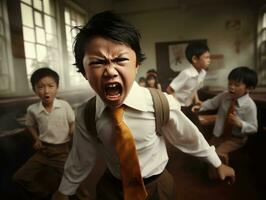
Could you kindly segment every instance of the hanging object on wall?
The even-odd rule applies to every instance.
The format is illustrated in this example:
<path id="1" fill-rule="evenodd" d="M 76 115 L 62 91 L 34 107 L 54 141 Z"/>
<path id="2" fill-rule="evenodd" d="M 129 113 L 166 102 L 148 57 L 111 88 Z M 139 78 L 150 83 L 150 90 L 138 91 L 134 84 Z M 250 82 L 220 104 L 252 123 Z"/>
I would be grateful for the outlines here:
<path id="1" fill-rule="evenodd" d="M 241 23 L 240 19 L 229 19 L 231 20 L 227 20 L 225 23 L 225 26 L 226 30 L 231 31 L 239 31 L 241 28 Z"/>

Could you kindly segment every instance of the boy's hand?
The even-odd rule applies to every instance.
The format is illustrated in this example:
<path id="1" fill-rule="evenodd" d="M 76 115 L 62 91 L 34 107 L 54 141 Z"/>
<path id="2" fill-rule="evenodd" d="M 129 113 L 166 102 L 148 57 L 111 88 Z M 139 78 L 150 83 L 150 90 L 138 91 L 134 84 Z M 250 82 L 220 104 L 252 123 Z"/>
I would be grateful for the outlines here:
<path id="1" fill-rule="evenodd" d="M 194 105 L 191 110 L 193 112 L 198 112 L 200 110 L 201 106 L 202 105 L 196 104 L 198 105 Z"/>
<path id="2" fill-rule="evenodd" d="M 33 147 L 35 150 L 39 150 L 43 148 L 42 142 L 38 139 L 37 138 L 33 146 Z"/>
<path id="3" fill-rule="evenodd" d="M 237 113 L 233 113 L 229 115 L 230 122 L 235 126 L 239 128 L 242 128 L 242 123 L 240 119 L 236 114 Z"/>
<path id="4" fill-rule="evenodd" d="M 226 165 L 222 164 L 217 168 L 216 167 L 216 171 L 219 179 L 224 180 L 228 179 L 227 183 L 230 184 L 234 183 L 235 181 L 235 173 L 234 169 Z"/>
<path id="5" fill-rule="evenodd" d="M 53 195 L 51 200 L 69 200 L 69 197 L 63 194 L 59 191 L 56 191 Z"/>

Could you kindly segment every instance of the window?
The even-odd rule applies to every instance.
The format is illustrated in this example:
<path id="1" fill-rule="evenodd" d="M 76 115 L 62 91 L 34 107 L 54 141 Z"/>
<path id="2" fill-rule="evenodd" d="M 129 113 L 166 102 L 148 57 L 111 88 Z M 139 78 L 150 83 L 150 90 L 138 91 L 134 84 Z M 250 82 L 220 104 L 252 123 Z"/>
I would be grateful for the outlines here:
<path id="1" fill-rule="evenodd" d="M 41 67 L 52 67 L 55 71 L 60 72 L 61 61 L 60 56 L 59 49 L 56 17 L 55 4 L 55 0 L 21 0 L 21 13 L 22 17 L 24 46 L 25 52 L 27 77 L 29 79 L 33 71 Z"/>
<path id="2" fill-rule="evenodd" d="M 257 58 L 257 67 L 259 82 L 259 84 L 265 86 L 266 84 L 266 7 L 264 7 L 261 11 L 259 17 L 258 25 L 258 29 L 257 48 L 257 53 L 258 51 Z"/>
<path id="3" fill-rule="evenodd" d="M 84 25 L 85 21 L 85 16 L 80 13 L 72 8 L 67 6 L 66 6 L 64 11 L 65 21 L 66 42 L 67 48 L 67 53 L 66 51 L 68 64 L 69 71 L 68 69 L 69 75 L 69 82 L 70 86 L 76 86 L 81 84 L 88 83 L 87 82 L 84 78 L 81 73 L 77 73 L 77 69 L 73 65 L 75 61 L 74 62 L 73 48 L 72 50 L 74 39 L 75 37 L 78 32 L 74 29 L 71 29 L 75 26 L 77 26 Z"/>
<path id="4" fill-rule="evenodd" d="M 9 33 L 9 29 L 7 29 L 8 25 L 8 19 L 6 11 L 6 1 L 0 1 L 0 78 L 1 82 L 0 87 L 0 91 L 1 93 L 5 93 L 9 92 L 13 90 L 12 80 L 13 78 L 13 74 L 10 55 L 11 55 L 10 49 L 11 51 Z"/>

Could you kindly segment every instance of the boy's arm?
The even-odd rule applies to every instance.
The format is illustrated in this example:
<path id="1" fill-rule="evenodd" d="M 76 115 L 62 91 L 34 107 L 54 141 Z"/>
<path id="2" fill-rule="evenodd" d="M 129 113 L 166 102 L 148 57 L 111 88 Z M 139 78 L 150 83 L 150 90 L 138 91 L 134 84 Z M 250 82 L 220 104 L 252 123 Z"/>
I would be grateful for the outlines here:
<path id="1" fill-rule="evenodd" d="M 34 141 L 34 146 L 33 144 L 34 149 L 35 149 L 37 150 L 42 148 L 43 146 L 42 147 L 42 142 L 40 140 L 38 135 L 39 135 L 37 130 L 36 128 L 32 126 L 28 126 L 27 128 L 29 132 L 30 132 L 32 136 Z"/>
<path id="2" fill-rule="evenodd" d="M 169 85 L 166 89 L 166 92 L 169 94 L 173 94 L 175 92 L 173 88 Z"/>
<path id="3" fill-rule="evenodd" d="M 199 111 L 215 110 L 220 106 L 224 97 L 226 93 L 222 92 L 224 93 L 221 93 L 212 98 L 207 100 L 203 102 L 202 103 Z"/>
<path id="4" fill-rule="evenodd" d="M 95 163 L 97 152 L 96 148 L 97 144 L 97 140 L 91 135 L 93 134 L 88 132 L 85 126 L 84 119 L 84 110 L 85 104 L 77 109 L 76 115 L 75 128 L 72 147 L 64 167 L 64 173 L 58 191 L 59 197 L 66 196 L 74 195 L 81 182 L 86 178 L 91 171 Z"/>
<path id="5" fill-rule="evenodd" d="M 75 123 L 73 122 L 69 122 L 69 136 L 72 137 L 74 133 Z"/>
<path id="6" fill-rule="evenodd" d="M 167 88 L 166 90 L 168 94 L 173 94 L 178 91 L 182 89 L 188 79 L 188 76 L 185 74 L 187 73 L 181 72 L 180 73 L 177 77 L 175 77 Z"/>
<path id="7" fill-rule="evenodd" d="M 255 103 L 251 103 L 250 105 L 249 103 L 249 107 L 244 109 L 246 113 L 242 119 L 238 116 L 236 112 L 232 114 L 230 114 L 230 121 L 234 126 L 238 127 L 241 131 L 240 131 L 243 135 L 245 134 L 249 134 L 256 133 L 257 131 L 258 126 L 257 117 L 257 109 Z"/>
<path id="8" fill-rule="evenodd" d="M 219 179 L 224 180 L 229 177 L 230 179 L 229 181 L 228 179 L 228 184 L 234 183 L 235 181 L 235 173 L 234 169 L 226 165 L 222 164 L 220 166 L 216 168 L 216 169 L 218 176 Z"/>
<path id="9" fill-rule="evenodd" d="M 180 110 L 180 106 L 172 96 L 168 96 L 168 98 L 170 109 L 170 117 L 168 123 L 162 128 L 163 134 L 168 141 L 174 146 L 185 153 L 195 156 L 204 160 L 212 165 L 216 170 L 222 180 L 226 177 L 234 177 L 234 170 L 231 168 L 222 164 L 215 150 L 214 146 L 210 146 L 205 139 L 198 129 Z"/>
<path id="10" fill-rule="evenodd" d="M 198 96 L 198 92 L 196 92 L 193 98 L 194 104 L 197 105 L 201 105 L 202 103 L 202 101 L 200 101 Z"/>

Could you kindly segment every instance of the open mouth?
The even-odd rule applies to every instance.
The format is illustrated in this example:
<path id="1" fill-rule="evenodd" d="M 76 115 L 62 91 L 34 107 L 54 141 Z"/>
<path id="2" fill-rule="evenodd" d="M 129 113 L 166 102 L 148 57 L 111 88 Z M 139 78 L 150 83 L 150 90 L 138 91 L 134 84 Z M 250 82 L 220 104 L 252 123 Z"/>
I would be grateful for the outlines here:
<path id="1" fill-rule="evenodd" d="M 105 88 L 105 94 L 108 99 L 116 99 L 121 96 L 122 92 L 122 88 L 121 84 L 117 83 L 113 83 L 109 84 L 106 84 L 104 90 Z"/>

